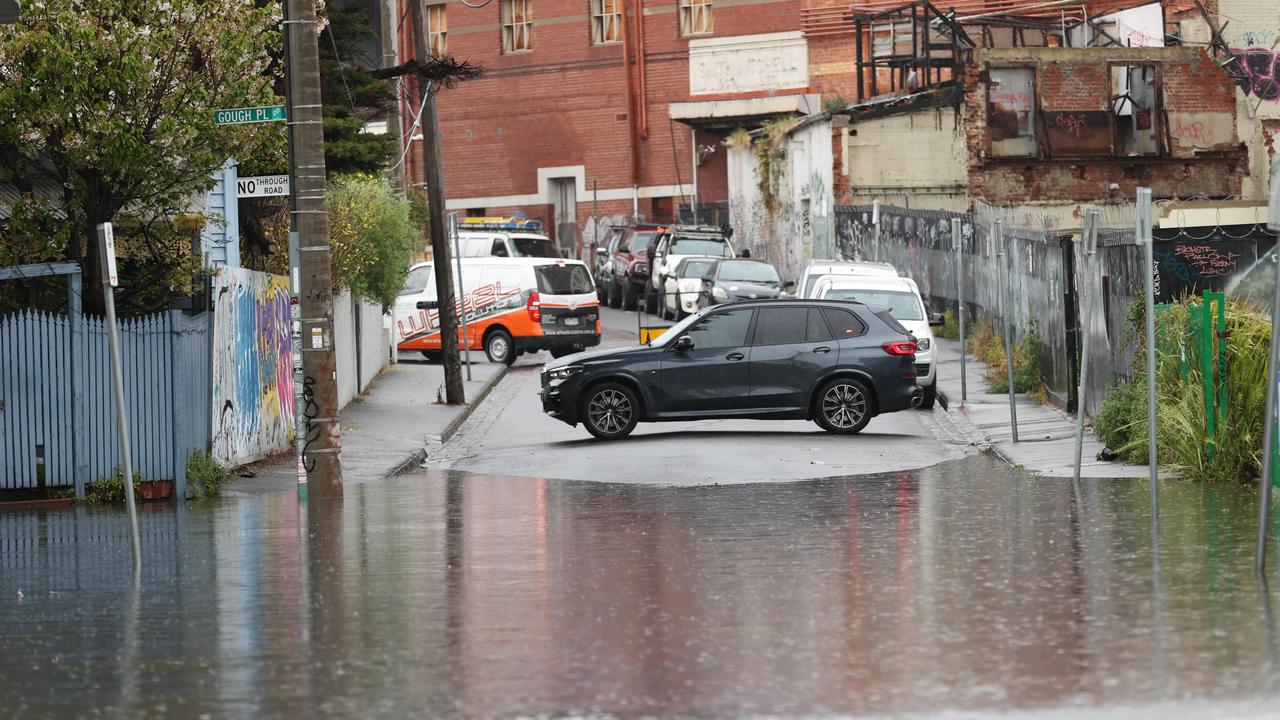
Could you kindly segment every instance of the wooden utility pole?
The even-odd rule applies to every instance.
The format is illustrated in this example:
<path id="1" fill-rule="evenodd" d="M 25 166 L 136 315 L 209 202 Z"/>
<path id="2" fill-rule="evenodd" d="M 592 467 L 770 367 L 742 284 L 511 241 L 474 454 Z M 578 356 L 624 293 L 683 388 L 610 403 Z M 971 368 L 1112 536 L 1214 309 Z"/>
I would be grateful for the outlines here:
<path id="1" fill-rule="evenodd" d="M 445 228 L 444 188 L 435 99 L 436 87 L 429 87 L 428 79 L 418 76 L 417 81 L 419 99 L 423 109 L 421 118 L 423 177 L 428 198 L 429 214 L 429 227 L 433 256 L 433 267 L 436 279 L 439 325 L 442 347 L 441 357 L 445 378 L 446 402 L 453 405 L 465 404 L 458 343 L 458 322 L 455 312 L 455 294 L 451 269 L 449 240 Z M 430 57 L 426 24 L 426 0 L 413 0 L 412 13 L 416 58 L 419 63 L 426 63 Z"/>
<path id="2" fill-rule="evenodd" d="M 317 33 L 314 0 L 286 0 L 285 24 L 289 47 L 288 101 L 291 191 L 293 195 L 291 224 L 299 234 L 300 321 L 303 363 L 303 404 L 294 411 L 304 414 L 306 436 L 303 462 L 307 468 L 309 492 L 317 496 L 340 497 L 343 492 L 332 323 L 332 281 L 326 199 L 327 184 L 325 167 Z"/>

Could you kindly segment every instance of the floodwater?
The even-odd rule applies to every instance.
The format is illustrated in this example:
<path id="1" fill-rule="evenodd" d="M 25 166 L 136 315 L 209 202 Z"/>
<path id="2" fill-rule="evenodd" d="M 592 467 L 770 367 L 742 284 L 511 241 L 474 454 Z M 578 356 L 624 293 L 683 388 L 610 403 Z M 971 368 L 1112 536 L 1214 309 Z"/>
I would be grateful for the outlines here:
<path id="1" fill-rule="evenodd" d="M 1276 717 L 1280 712 L 1280 644 L 1277 639 L 1277 589 L 1260 589 L 1251 568 L 1257 495 L 1244 488 L 1163 482 L 1159 572 L 1153 566 L 1145 482 L 1045 480 L 975 457 L 916 472 L 792 483 L 672 488 L 429 472 L 350 488 L 345 502 L 298 502 L 291 494 L 233 497 L 214 502 L 143 508 L 144 571 L 133 586 L 123 513 L 89 508 L 0 514 L 0 717 L 596 717 L 901 716 L 1077 718 Z"/>

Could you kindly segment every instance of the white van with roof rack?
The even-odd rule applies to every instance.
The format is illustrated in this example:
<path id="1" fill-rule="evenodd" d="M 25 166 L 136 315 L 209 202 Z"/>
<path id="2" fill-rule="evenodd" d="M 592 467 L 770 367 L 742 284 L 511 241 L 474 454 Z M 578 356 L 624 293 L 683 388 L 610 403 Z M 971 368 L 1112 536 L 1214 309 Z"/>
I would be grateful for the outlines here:
<path id="1" fill-rule="evenodd" d="M 562 257 L 554 242 L 542 232 L 541 221 L 512 217 L 472 217 L 463 219 L 458 226 L 458 251 L 461 257 L 526 257 L 557 258 Z"/>

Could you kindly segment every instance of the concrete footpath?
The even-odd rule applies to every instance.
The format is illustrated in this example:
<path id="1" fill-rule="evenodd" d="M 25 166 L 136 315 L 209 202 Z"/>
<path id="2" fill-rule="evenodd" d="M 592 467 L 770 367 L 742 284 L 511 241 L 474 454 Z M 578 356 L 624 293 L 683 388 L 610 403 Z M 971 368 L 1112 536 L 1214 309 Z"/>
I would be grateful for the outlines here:
<path id="1" fill-rule="evenodd" d="M 443 367 L 414 356 L 402 356 L 400 362 L 387 368 L 366 391 L 340 412 L 343 474 L 345 483 L 359 483 L 382 479 L 415 467 L 424 459 L 427 445 L 443 442 L 456 430 L 507 370 L 506 366 L 488 362 L 482 352 L 472 352 L 472 381 L 466 382 L 466 366 L 463 370 L 466 405 L 454 406 L 443 404 Z M 296 459 L 292 451 L 239 469 L 240 478 L 225 490 L 229 494 L 275 492 L 296 484 Z"/>
<path id="2" fill-rule="evenodd" d="M 1016 405 L 1019 442 L 1013 443 L 1008 395 L 990 393 L 986 380 L 987 365 L 970 356 L 966 364 L 967 401 L 962 402 L 959 340 L 935 339 L 939 355 L 938 376 L 939 390 L 946 397 L 950 411 L 967 421 L 993 452 L 1012 464 L 1042 475 L 1054 477 L 1071 477 L 1074 471 L 1076 418 L 1058 408 L 1045 405 L 1030 395 L 1016 395 Z M 1103 446 L 1087 424 L 1083 445 L 1081 477 L 1109 478 L 1147 477 L 1148 467 L 1096 459 Z"/>

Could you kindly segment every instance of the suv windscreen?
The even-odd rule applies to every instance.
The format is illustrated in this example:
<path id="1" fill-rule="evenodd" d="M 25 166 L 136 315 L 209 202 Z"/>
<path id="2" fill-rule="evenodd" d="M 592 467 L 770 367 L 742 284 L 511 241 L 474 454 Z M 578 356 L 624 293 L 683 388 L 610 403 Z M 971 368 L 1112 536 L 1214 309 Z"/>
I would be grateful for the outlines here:
<path id="1" fill-rule="evenodd" d="M 776 270 L 770 265 L 763 262 L 742 261 L 738 262 L 721 262 L 717 278 L 721 281 L 732 281 L 771 284 L 780 284 L 780 279 Z"/>
<path id="2" fill-rule="evenodd" d="M 536 279 L 539 292 L 551 295 L 576 295 L 594 292 L 595 288 L 589 273 L 583 265 L 544 265 L 535 268 Z"/>
<path id="3" fill-rule="evenodd" d="M 853 300 L 862 302 L 869 305 L 875 305 L 887 307 L 896 319 L 908 321 L 924 321 L 924 312 L 920 302 L 914 293 L 876 290 L 841 289 L 830 289 L 823 299 L 834 300 Z"/>
<path id="4" fill-rule="evenodd" d="M 548 238 L 530 237 L 512 237 L 511 242 L 516 257 L 529 257 L 556 258 L 560 257 L 554 244 Z"/>
<path id="5" fill-rule="evenodd" d="M 631 253 L 636 254 L 647 251 L 649 246 L 656 234 L 653 232 L 638 232 L 633 236 L 632 243 L 629 248 Z"/>
<path id="6" fill-rule="evenodd" d="M 667 252 L 674 255 L 699 255 L 719 257 L 728 257 L 733 256 L 728 244 L 723 239 L 715 238 L 674 237 Z"/>

